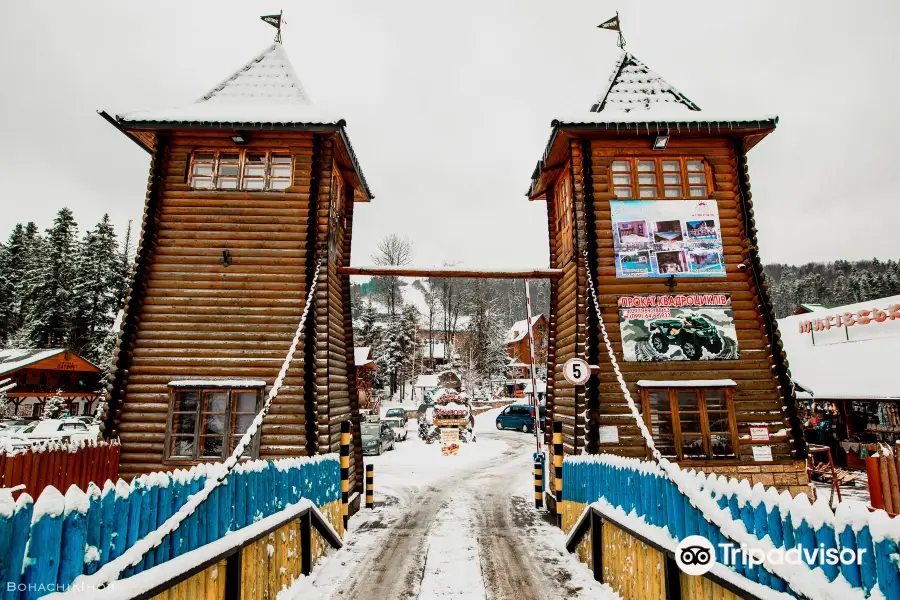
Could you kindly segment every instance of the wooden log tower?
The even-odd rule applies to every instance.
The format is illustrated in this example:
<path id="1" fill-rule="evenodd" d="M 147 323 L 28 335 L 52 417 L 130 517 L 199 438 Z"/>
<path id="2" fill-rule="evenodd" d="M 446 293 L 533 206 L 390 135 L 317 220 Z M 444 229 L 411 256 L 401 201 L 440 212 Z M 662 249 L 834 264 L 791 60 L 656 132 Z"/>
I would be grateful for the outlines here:
<path id="1" fill-rule="evenodd" d="M 194 103 L 170 109 L 101 115 L 152 156 L 137 259 L 108 384 L 105 435 L 122 440 L 121 473 L 124 477 L 227 457 L 276 377 L 302 313 L 317 261 L 321 261 L 314 307 L 306 323 L 305 340 L 249 456 L 267 459 L 338 452 L 343 421 L 358 424 L 348 275 L 339 269 L 349 266 L 354 203 L 373 199 L 345 130 L 345 122 L 321 111 L 310 102 L 281 44 L 276 41 Z M 360 436 L 354 435 L 349 474 L 351 496 L 363 492 Z"/>
<path id="2" fill-rule="evenodd" d="M 529 199 L 547 201 L 550 267 L 564 274 L 551 282 L 549 338 L 548 421 L 562 425 L 565 454 L 610 452 L 643 458 L 647 451 L 614 375 L 587 287 L 588 272 L 596 284 L 603 320 L 630 391 L 663 453 L 685 465 L 739 476 L 799 493 L 807 482 L 803 464 L 805 452 L 801 426 L 796 417 L 793 387 L 760 264 L 746 153 L 776 128 L 776 116 L 745 116 L 706 112 L 630 53 L 622 52 L 604 91 L 588 113 L 553 121 L 551 136 L 528 190 Z M 585 386 L 573 386 L 563 378 L 562 364 L 577 355 L 600 369 Z"/>

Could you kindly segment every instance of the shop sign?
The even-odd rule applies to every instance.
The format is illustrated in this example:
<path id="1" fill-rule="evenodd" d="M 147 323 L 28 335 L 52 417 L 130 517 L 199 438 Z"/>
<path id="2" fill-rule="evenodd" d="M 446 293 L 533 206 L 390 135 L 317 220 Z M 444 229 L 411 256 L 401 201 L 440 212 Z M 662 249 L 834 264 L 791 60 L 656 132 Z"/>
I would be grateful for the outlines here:
<path id="1" fill-rule="evenodd" d="M 752 446 L 753 457 L 754 461 L 758 461 L 769 462 L 773 461 L 772 448 L 769 446 Z"/>
<path id="2" fill-rule="evenodd" d="M 800 333 L 805 334 L 826 330 L 833 328 L 848 327 L 858 325 L 867 325 L 873 323 L 883 323 L 889 320 L 900 320 L 900 304 L 894 304 L 883 310 L 875 308 L 868 310 L 861 310 L 855 313 L 847 312 L 829 315 L 819 318 L 801 321 L 799 326 Z"/>
<path id="3" fill-rule="evenodd" d="M 619 318 L 624 359 L 628 361 L 734 360 L 738 359 L 739 355 L 730 294 L 658 294 L 623 296 L 618 297 Z"/>
<path id="4" fill-rule="evenodd" d="M 677 276 L 725 276 L 723 250 L 717 204 L 712 200 L 681 200 L 647 201 L 633 200 L 623 201 L 613 200 L 611 204 L 616 276 L 620 278 L 631 278 Z"/>
<path id="5" fill-rule="evenodd" d="M 770 441 L 770 436 L 768 427 L 750 427 L 750 437 L 752 441 Z"/>
<path id="6" fill-rule="evenodd" d="M 440 429 L 442 449 L 442 454 L 445 456 L 458 454 L 459 446 L 459 429 L 456 427 L 443 427 Z"/>

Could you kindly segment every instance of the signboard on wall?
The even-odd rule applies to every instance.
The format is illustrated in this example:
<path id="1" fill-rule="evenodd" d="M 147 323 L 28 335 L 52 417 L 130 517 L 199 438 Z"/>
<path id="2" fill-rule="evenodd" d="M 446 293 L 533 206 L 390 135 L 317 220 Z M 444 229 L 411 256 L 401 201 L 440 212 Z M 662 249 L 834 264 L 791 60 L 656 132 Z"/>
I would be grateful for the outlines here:
<path id="1" fill-rule="evenodd" d="M 616 276 L 622 278 L 676 276 L 725 276 L 722 241 L 716 201 L 705 200 L 643 200 L 611 201 L 611 209 L 616 270 Z"/>
<path id="2" fill-rule="evenodd" d="M 732 360 L 738 359 L 739 355 L 730 294 L 658 294 L 623 296 L 618 297 L 619 317 L 624 357 L 626 361 Z"/>

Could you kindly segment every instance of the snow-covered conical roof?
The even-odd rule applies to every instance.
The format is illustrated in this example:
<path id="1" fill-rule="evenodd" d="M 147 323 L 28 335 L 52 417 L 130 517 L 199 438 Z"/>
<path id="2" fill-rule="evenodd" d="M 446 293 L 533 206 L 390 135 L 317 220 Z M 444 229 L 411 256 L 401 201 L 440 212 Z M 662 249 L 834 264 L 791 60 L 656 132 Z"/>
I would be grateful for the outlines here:
<path id="1" fill-rule="evenodd" d="M 676 108 L 678 104 L 691 111 L 699 111 L 700 108 L 661 76 L 649 68 L 633 55 L 627 52 L 622 52 L 619 57 L 604 89 L 591 109 L 592 113 L 606 110 L 633 111 L 646 111 L 662 107 L 669 109 Z"/>
<path id="2" fill-rule="evenodd" d="M 158 110 L 142 110 L 117 114 L 116 119 L 123 123 L 139 123 L 288 124 L 342 124 L 342 120 L 314 106 L 296 74 L 281 43 L 275 42 L 191 104 Z"/>

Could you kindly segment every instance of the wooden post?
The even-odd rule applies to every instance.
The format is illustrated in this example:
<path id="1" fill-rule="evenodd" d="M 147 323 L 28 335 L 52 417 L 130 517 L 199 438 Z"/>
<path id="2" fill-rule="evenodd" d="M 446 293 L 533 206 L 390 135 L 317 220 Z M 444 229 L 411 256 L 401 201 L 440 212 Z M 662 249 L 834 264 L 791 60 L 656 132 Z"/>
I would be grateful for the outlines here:
<path id="1" fill-rule="evenodd" d="M 341 422 L 340 459 L 341 489 L 341 496 L 343 525 L 345 532 L 348 526 L 349 516 L 349 468 L 351 433 L 351 424 L 349 420 Z"/>
<path id="2" fill-rule="evenodd" d="M 664 560 L 665 592 L 665 600 L 681 600 L 682 596 L 680 570 L 673 556 L 666 554 Z"/>
<path id="3" fill-rule="evenodd" d="M 603 547 L 602 529 L 603 521 L 600 515 L 592 508 L 590 513 L 591 525 L 591 554 L 593 575 L 595 580 L 601 583 L 603 582 L 603 565 L 602 560 L 603 552 L 602 545 Z"/>
<path id="4" fill-rule="evenodd" d="M 243 547 L 238 547 L 236 551 L 227 557 L 225 571 L 225 579 L 224 600 L 241 600 L 242 576 L 242 561 Z"/>
<path id="5" fill-rule="evenodd" d="M 310 511 L 308 510 L 300 516 L 301 571 L 302 575 L 310 575 L 312 568 L 312 553 L 311 534 L 312 524 Z"/>
<path id="6" fill-rule="evenodd" d="M 366 477 L 366 508 L 370 509 L 374 509 L 375 504 L 374 501 L 374 465 L 370 464 L 365 465 Z"/>
<path id="7" fill-rule="evenodd" d="M 877 457 L 870 456 L 865 459 L 865 463 L 867 476 L 867 484 L 870 497 L 870 503 L 873 508 L 883 510 L 885 506 L 879 467 L 879 462 Z"/>
<path id="8" fill-rule="evenodd" d="M 563 475 L 563 446 L 562 423 L 554 420 L 553 425 L 553 453 L 556 501 L 556 505 L 557 525 L 562 528 Z"/>
<path id="9" fill-rule="evenodd" d="M 536 455 L 534 463 L 535 494 L 535 505 L 538 510 L 543 507 L 543 461 Z"/>

